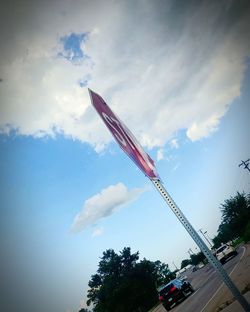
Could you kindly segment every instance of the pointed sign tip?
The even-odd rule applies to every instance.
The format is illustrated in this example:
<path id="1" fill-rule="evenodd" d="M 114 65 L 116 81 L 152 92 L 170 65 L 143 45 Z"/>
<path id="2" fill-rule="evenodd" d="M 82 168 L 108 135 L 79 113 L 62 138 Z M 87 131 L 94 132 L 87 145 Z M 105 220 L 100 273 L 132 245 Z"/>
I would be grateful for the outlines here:
<path id="1" fill-rule="evenodd" d="M 159 179 L 155 166 L 154 162 L 146 152 L 142 148 L 139 143 L 129 130 L 119 119 L 112 111 L 106 103 L 101 96 L 94 92 L 89 89 L 91 101 L 92 104 L 96 110 L 115 139 L 118 144 L 122 149 L 149 178 L 154 179 Z"/>

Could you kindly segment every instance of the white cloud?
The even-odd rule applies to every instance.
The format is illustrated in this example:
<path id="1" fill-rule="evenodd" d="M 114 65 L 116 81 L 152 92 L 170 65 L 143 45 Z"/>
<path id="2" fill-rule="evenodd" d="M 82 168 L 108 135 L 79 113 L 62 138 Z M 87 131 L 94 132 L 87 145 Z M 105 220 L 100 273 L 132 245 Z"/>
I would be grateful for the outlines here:
<path id="1" fill-rule="evenodd" d="M 187 136 L 193 141 L 195 141 L 201 139 L 202 137 L 206 137 L 210 135 L 213 132 L 217 130 L 219 122 L 219 118 L 217 118 L 213 116 L 212 115 L 209 119 L 203 122 L 198 123 L 193 123 L 187 131 Z"/>
<path id="2" fill-rule="evenodd" d="M 176 139 L 172 139 L 170 143 L 171 147 L 177 149 L 179 148 L 178 140 Z"/>
<path id="3" fill-rule="evenodd" d="M 158 150 L 157 153 L 157 161 L 163 160 L 164 158 L 164 151 L 162 148 Z"/>
<path id="4" fill-rule="evenodd" d="M 1 48 L 0 83 L 1 100 L 0 117 L 0 130 L 6 134 L 14 127 L 19 134 L 40 137 L 45 135 L 54 136 L 58 133 L 89 143 L 99 152 L 112 139 L 90 104 L 86 88 L 80 88 L 78 81 L 91 76 L 89 83 L 91 88 L 101 94 L 146 147 L 162 147 L 181 129 L 185 129 L 189 139 L 193 141 L 206 137 L 218 129 L 221 119 L 234 99 L 240 96 L 244 73 L 247 65 L 245 61 L 250 55 L 249 31 L 250 27 L 250 13 L 246 10 L 241 15 L 241 19 L 232 18 L 237 2 L 233 1 L 229 7 L 220 2 L 214 3 L 207 1 L 178 13 L 180 9 L 175 2 L 165 2 L 161 6 L 149 1 L 139 1 L 135 4 L 130 2 L 94 1 L 75 2 L 73 6 L 67 1 L 54 2 L 46 0 L 37 6 L 27 0 L 23 5 L 22 16 L 18 7 L 5 8 L 4 26 L 0 31 L 4 43 Z M 77 66 L 62 58 L 55 57 L 61 48 L 59 43 L 62 36 L 72 33 L 88 33 L 89 39 L 82 44 L 83 51 L 90 57 Z"/>
<path id="5" fill-rule="evenodd" d="M 176 171 L 179 167 L 181 165 L 179 163 L 172 168 L 172 172 Z"/>
<path id="6" fill-rule="evenodd" d="M 100 219 L 107 217 L 116 212 L 118 208 L 122 206 L 127 204 L 138 197 L 138 196 L 147 189 L 141 188 L 136 188 L 129 191 L 123 183 L 119 183 L 115 185 L 111 185 L 104 189 L 99 193 L 86 200 L 84 204 L 83 208 L 75 217 L 71 229 L 74 232 L 78 232 L 84 230 L 88 226 L 95 223 Z"/>
<path id="7" fill-rule="evenodd" d="M 93 238 L 96 237 L 103 235 L 104 231 L 104 228 L 102 227 L 98 228 L 97 228 L 93 231 L 92 236 Z"/>

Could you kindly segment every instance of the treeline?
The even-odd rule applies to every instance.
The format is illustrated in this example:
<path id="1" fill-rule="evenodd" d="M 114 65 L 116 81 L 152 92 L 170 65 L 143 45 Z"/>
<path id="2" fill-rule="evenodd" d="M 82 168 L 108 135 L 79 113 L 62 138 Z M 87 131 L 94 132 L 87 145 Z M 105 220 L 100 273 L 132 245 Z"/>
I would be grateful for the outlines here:
<path id="1" fill-rule="evenodd" d="M 158 261 L 153 262 L 146 259 L 139 261 L 139 252 L 131 253 L 131 248 L 127 247 L 117 254 L 113 249 L 106 250 L 103 255 L 99 263 L 97 273 L 91 276 L 91 279 L 88 284 L 89 288 L 87 296 L 88 298 L 87 305 L 93 305 L 93 312 L 143 312 L 147 311 L 155 305 L 158 301 L 157 287 L 175 278 L 175 273 L 170 271 L 168 265 Z"/>
<path id="2" fill-rule="evenodd" d="M 239 241 L 248 242 L 250 239 L 250 194 L 241 193 L 237 192 L 235 196 L 225 200 L 223 204 L 221 204 L 220 208 L 222 216 L 220 224 L 217 231 L 218 234 L 213 238 L 213 249 L 217 249 L 222 244 L 239 238 Z M 203 253 L 199 251 L 199 253 L 191 255 L 189 259 L 184 259 L 181 264 L 181 268 L 183 268 L 190 264 L 195 266 L 201 262 L 205 263 L 206 259 Z"/>
<path id="3" fill-rule="evenodd" d="M 191 254 L 189 259 L 186 259 L 182 260 L 181 265 L 181 269 L 184 268 L 189 265 L 196 266 L 202 262 L 204 264 L 206 263 L 206 259 L 205 255 L 201 252 L 196 253 L 198 254 Z"/>
<path id="4" fill-rule="evenodd" d="M 246 242 L 250 241 L 250 194 L 241 193 L 237 192 L 236 196 L 230 198 L 224 201 L 220 208 L 222 215 L 220 224 L 217 232 L 217 236 L 213 239 L 214 247 L 217 248 L 223 243 L 234 240 L 234 239 L 239 238 Z"/>

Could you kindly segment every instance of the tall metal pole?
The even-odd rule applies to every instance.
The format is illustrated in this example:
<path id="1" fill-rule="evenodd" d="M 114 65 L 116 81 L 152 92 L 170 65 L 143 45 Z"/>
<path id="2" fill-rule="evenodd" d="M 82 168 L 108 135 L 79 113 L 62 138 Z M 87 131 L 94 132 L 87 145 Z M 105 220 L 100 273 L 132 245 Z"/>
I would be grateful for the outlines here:
<path id="1" fill-rule="evenodd" d="M 220 263 L 213 255 L 201 238 L 198 234 L 194 229 L 185 216 L 175 203 L 160 181 L 159 180 L 151 179 L 152 183 L 159 192 L 170 208 L 176 216 L 193 239 L 200 249 L 204 254 L 210 263 L 215 269 L 222 279 L 223 281 L 230 290 L 235 298 L 240 303 L 245 312 L 250 312 L 250 307 L 246 299 L 242 295 L 238 289 L 232 281 Z"/>

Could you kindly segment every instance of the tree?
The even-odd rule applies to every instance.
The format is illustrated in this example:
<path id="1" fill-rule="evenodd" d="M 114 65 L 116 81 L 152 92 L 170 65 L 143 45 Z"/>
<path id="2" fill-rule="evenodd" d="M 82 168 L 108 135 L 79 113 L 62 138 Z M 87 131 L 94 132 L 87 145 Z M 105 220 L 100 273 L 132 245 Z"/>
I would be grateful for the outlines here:
<path id="1" fill-rule="evenodd" d="M 248 222 L 250 218 L 250 198 L 248 193 L 248 197 L 244 192 L 242 193 L 237 192 L 237 195 L 234 197 L 230 197 L 230 199 L 225 200 L 225 202 L 221 205 L 222 219 L 222 225 L 227 225 L 227 229 L 230 234 L 229 234 L 231 239 L 235 238 L 239 236 L 242 236 L 244 232 Z"/>
<path id="2" fill-rule="evenodd" d="M 181 269 L 186 267 L 186 266 L 190 264 L 190 259 L 184 259 L 183 261 L 182 259 L 181 265 Z"/>
<path id="3" fill-rule="evenodd" d="M 191 260 L 190 263 L 191 264 L 195 266 L 202 262 L 204 265 L 205 263 L 205 258 L 206 258 L 204 254 L 201 252 L 200 252 L 196 254 L 192 254 L 190 257 Z"/>
<path id="4" fill-rule="evenodd" d="M 233 237 L 231 229 L 229 224 L 220 224 L 217 232 L 218 232 L 217 236 L 213 238 L 214 248 L 218 248 L 222 244 L 227 242 L 233 239 Z"/>
<path id="5" fill-rule="evenodd" d="M 85 308 L 81 308 L 83 309 L 79 310 L 79 312 L 89 312 L 91 311 Z"/>
<path id="6" fill-rule="evenodd" d="M 249 221 L 246 228 L 243 236 L 244 242 L 246 242 L 246 243 L 250 241 L 250 221 Z"/>
<path id="7" fill-rule="evenodd" d="M 213 240 L 215 249 L 217 248 L 223 243 L 225 243 L 238 237 L 243 237 L 246 230 L 248 222 L 250 218 L 250 194 L 246 195 L 244 192 L 242 193 L 237 192 L 236 196 L 230 198 L 224 201 L 225 202 L 221 205 L 222 219 L 220 226 L 219 224 L 218 232 L 217 236 Z"/>
<path id="8" fill-rule="evenodd" d="M 155 278 L 157 286 L 160 286 L 167 283 L 176 277 L 176 273 L 170 271 L 168 264 L 163 263 L 158 260 L 158 261 L 153 262 L 154 268 Z"/>
<path id="9" fill-rule="evenodd" d="M 91 279 L 88 284 L 90 288 L 87 295 L 88 299 L 87 304 L 89 305 L 92 303 L 94 307 L 93 312 L 142 312 L 147 311 L 158 301 L 158 297 L 156 287 L 162 282 L 166 280 L 171 274 L 171 273 L 167 265 L 163 264 L 159 261 L 154 262 L 144 259 L 139 262 L 139 252 L 132 254 L 130 248 L 126 246 L 118 255 L 111 249 L 105 251 L 99 263 L 98 269 L 96 274 L 92 275 Z"/>

